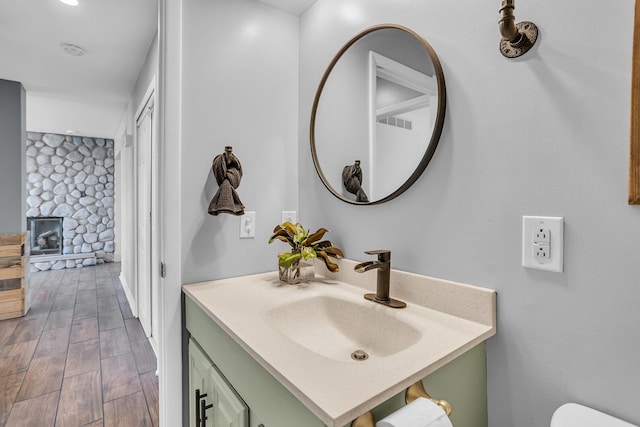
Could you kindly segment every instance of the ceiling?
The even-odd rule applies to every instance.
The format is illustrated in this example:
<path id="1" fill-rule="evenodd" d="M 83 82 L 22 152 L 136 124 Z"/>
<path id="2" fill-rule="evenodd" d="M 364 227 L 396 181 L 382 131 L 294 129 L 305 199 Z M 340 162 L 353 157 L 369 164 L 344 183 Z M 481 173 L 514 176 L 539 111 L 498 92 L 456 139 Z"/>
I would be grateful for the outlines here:
<path id="1" fill-rule="evenodd" d="M 27 92 L 27 130 L 56 131 L 48 129 L 29 129 L 30 116 L 29 103 L 31 98 L 55 100 L 60 105 L 92 106 L 97 104 L 105 120 L 120 121 L 157 29 L 157 0 L 79 0 L 79 6 L 68 6 L 57 0 L 0 0 L 0 78 L 22 82 Z M 62 42 L 81 46 L 87 52 L 81 57 L 70 56 L 61 47 Z M 75 124 L 60 124 L 66 129 L 71 129 Z M 109 136 L 101 133 L 89 136 Z M 107 128 L 112 130 L 114 125 L 110 124 Z"/>
<path id="2" fill-rule="evenodd" d="M 117 130 L 157 29 L 158 13 L 158 0 L 79 0 L 79 6 L 69 6 L 57 0 L 0 0 L 0 79 L 22 82 L 27 92 L 27 130 L 64 133 L 69 129 L 86 136 L 114 137 Z M 298 17 L 317 0 L 259 0 Z M 71 56 L 61 48 L 62 43 L 77 45 L 86 50 L 82 57 Z"/>
<path id="3" fill-rule="evenodd" d="M 310 6 L 316 2 L 316 0 L 258 0 L 260 1 L 287 12 L 296 16 L 299 16 L 307 10 Z"/>

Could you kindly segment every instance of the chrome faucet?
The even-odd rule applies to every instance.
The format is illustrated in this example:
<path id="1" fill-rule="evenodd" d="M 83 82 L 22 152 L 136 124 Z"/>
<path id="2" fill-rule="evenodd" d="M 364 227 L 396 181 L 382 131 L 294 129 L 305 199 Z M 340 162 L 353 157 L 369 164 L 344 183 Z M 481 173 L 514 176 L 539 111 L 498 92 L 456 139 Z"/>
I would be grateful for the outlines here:
<path id="1" fill-rule="evenodd" d="M 363 298 L 394 308 L 402 308 L 406 307 L 406 303 L 389 297 L 390 283 L 390 269 L 391 252 L 388 250 L 374 250 L 370 251 L 365 251 L 366 254 L 379 256 L 377 261 L 368 261 L 357 264 L 353 269 L 360 274 L 377 268 L 377 278 L 376 293 L 366 293 Z"/>

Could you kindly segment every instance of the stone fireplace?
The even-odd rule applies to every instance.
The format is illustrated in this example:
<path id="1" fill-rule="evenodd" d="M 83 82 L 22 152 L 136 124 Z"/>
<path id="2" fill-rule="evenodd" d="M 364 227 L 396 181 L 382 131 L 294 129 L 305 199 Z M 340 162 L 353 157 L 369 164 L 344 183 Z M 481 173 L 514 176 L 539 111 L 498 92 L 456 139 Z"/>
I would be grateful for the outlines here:
<path id="1" fill-rule="evenodd" d="M 81 267 L 113 261 L 115 216 L 114 207 L 114 153 L 113 140 L 107 139 L 32 132 L 27 132 L 26 150 L 27 194 L 27 217 L 43 221 L 43 231 L 31 227 L 32 271 Z M 53 227 L 51 219 L 56 219 L 56 230 L 45 228 Z M 38 248 L 42 249 L 38 256 Z"/>

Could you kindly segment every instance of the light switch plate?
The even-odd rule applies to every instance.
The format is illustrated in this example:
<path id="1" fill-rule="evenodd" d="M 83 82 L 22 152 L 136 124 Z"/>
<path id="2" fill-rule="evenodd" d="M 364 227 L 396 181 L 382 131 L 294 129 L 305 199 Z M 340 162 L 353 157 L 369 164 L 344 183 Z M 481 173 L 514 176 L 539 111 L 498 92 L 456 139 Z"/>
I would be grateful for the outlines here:
<path id="1" fill-rule="evenodd" d="M 246 212 L 240 218 L 240 239 L 252 238 L 256 237 L 255 236 L 255 228 L 256 212 Z"/>
<path id="2" fill-rule="evenodd" d="M 559 272 L 563 272 L 563 268 L 564 224 L 563 217 L 545 217 L 523 216 L 522 231 L 522 267 Z"/>

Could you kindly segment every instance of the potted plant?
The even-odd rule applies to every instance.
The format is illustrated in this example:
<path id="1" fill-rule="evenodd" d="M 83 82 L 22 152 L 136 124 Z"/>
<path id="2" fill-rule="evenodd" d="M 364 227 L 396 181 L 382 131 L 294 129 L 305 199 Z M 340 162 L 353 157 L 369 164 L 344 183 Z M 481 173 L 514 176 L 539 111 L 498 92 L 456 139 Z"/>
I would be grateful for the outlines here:
<path id="1" fill-rule="evenodd" d="M 279 240 L 289 244 L 292 249 L 287 252 L 281 252 L 278 256 L 278 260 L 280 280 L 293 284 L 309 280 L 313 278 L 313 265 L 305 265 L 304 261 L 316 258 L 320 258 L 325 264 L 328 270 L 332 272 L 338 272 L 340 267 L 329 259 L 332 258 L 339 258 L 344 256 L 342 251 L 338 248 L 333 246 L 332 242 L 328 240 L 321 240 L 328 231 L 324 228 L 319 229 L 313 233 L 309 233 L 300 223 L 294 224 L 285 221 L 284 223 L 276 226 L 268 243 Z"/>

